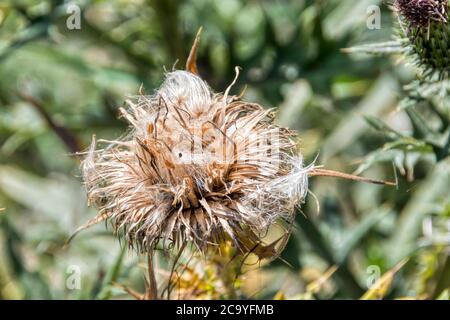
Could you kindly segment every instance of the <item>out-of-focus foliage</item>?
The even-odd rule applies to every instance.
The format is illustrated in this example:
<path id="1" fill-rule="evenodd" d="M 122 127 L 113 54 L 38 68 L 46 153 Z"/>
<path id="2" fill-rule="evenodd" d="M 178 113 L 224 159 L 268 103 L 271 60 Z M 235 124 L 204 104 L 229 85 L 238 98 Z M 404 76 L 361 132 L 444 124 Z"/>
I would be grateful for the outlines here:
<path id="1" fill-rule="evenodd" d="M 390 39 L 395 18 L 378 0 L 293 0 L 289 1 L 199 0 L 179 1 L 171 0 L 57 1 L 7 0 L 0 3 L 0 209 L 0 254 L 0 298 L 106 299 L 131 297 L 124 289 L 144 291 L 144 260 L 124 250 L 101 224 L 81 233 L 68 247 L 63 244 L 76 228 L 95 215 L 87 206 L 79 175 L 79 159 L 72 153 L 85 149 L 93 133 L 102 138 L 116 138 L 126 131 L 125 123 L 116 116 L 126 96 L 137 94 L 140 84 L 149 93 L 160 84 L 166 70 L 183 66 L 197 29 L 204 26 L 198 61 L 200 73 L 216 91 L 223 91 L 233 79 L 235 65 L 242 68 L 234 93 L 238 94 L 246 87 L 244 98 L 279 110 L 278 122 L 299 131 L 301 149 L 307 163 L 315 161 L 329 168 L 387 180 L 399 180 L 396 188 L 314 177 L 310 182 L 311 193 L 297 218 L 295 229 L 280 259 L 267 264 L 245 264 L 237 284 L 223 274 L 221 281 L 239 289 L 239 297 L 288 299 L 385 298 L 448 299 L 450 283 L 450 220 L 449 99 L 435 109 L 428 106 L 436 95 L 431 82 L 428 90 L 415 90 L 416 69 L 397 57 L 373 56 L 361 53 L 346 54 L 341 50 L 360 44 Z M 208 268 L 201 270 L 188 269 L 178 284 L 178 291 L 197 285 L 200 298 L 225 298 L 228 287 L 216 287 L 218 277 Z M 366 24 L 368 6 L 381 5 L 381 29 L 370 30 Z M 80 29 L 69 30 L 66 23 L 74 13 L 72 5 L 78 5 L 81 14 Z M 170 269 L 160 256 L 158 277 L 165 279 Z M 410 100 L 401 99 L 411 90 Z"/>

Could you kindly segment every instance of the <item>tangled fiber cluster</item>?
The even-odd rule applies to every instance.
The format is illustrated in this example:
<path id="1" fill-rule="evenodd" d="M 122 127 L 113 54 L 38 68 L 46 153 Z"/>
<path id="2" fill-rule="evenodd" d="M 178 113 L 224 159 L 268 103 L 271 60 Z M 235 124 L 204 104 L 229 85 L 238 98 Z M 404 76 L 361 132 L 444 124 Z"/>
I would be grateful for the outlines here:
<path id="1" fill-rule="evenodd" d="M 121 109 L 122 116 L 130 123 L 131 129 L 128 135 L 116 141 L 98 140 L 103 147 L 98 149 L 95 137 L 83 163 L 82 170 L 89 201 L 99 209 L 99 216 L 109 220 L 118 234 L 132 247 L 141 252 L 149 252 L 159 245 L 166 251 L 173 246 L 180 247 L 188 243 L 193 244 L 202 254 L 214 248 L 224 240 L 231 240 L 241 253 L 248 252 L 261 241 L 261 237 L 270 225 L 279 221 L 292 221 L 296 206 L 303 200 L 307 191 L 308 172 L 312 167 L 305 167 L 295 145 L 291 140 L 293 132 L 275 125 L 273 111 L 265 109 L 258 104 L 245 102 L 238 97 L 228 95 L 230 87 L 222 94 L 214 93 L 205 81 L 195 74 L 187 71 L 174 71 L 166 74 L 164 82 L 154 95 L 149 96 L 141 95 L 127 102 L 128 107 Z"/>
<path id="2" fill-rule="evenodd" d="M 427 27 L 432 21 L 443 22 L 447 22 L 448 14 L 448 0 L 395 0 L 394 5 L 395 9 L 410 23 L 410 27 Z"/>

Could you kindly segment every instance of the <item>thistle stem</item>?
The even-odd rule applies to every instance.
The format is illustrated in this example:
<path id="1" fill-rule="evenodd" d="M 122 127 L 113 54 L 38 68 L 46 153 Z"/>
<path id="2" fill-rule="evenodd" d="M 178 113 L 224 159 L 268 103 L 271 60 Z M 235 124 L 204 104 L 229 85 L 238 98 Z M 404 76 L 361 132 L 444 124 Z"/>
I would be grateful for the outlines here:
<path id="1" fill-rule="evenodd" d="M 153 255 L 153 251 L 152 251 L 148 253 L 148 287 L 146 291 L 145 299 L 148 300 L 158 300 L 157 284 L 154 271 Z"/>

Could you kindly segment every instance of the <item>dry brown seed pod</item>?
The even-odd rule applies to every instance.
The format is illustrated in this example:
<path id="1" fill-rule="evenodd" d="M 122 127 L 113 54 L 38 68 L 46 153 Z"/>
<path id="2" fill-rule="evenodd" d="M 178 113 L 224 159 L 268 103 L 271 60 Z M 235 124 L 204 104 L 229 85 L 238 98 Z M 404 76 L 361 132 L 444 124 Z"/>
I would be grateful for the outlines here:
<path id="1" fill-rule="evenodd" d="M 224 94 L 216 93 L 197 74 L 195 59 L 199 36 L 199 32 L 186 65 L 188 71 L 179 70 L 167 73 L 161 87 L 151 96 L 140 95 L 127 101 L 127 108 L 121 108 L 121 114 L 129 122 L 131 130 L 125 138 L 113 141 L 98 141 L 104 146 L 98 149 L 95 136 L 82 164 L 82 171 L 89 202 L 97 207 L 99 215 L 78 230 L 104 220 L 112 222 L 115 232 L 133 248 L 150 254 L 158 243 L 165 251 L 174 246 L 180 249 L 191 243 L 201 254 L 218 247 L 225 240 L 232 240 L 239 253 L 243 254 L 258 250 L 265 253 L 263 258 L 275 258 L 279 252 L 270 245 L 262 245 L 261 240 L 270 226 L 276 223 L 287 224 L 287 237 L 298 205 L 303 201 L 308 190 L 308 176 L 320 175 L 375 182 L 380 182 L 304 165 L 302 157 L 291 138 L 295 133 L 274 123 L 274 113 L 257 104 L 244 101 L 239 97 L 229 95 L 230 89 L 236 80 L 226 89 Z M 236 79 L 239 72 L 236 68 Z"/>
<path id="2" fill-rule="evenodd" d="M 107 142 L 104 148 L 98 150 L 95 138 L 82 166 L 89 202 L 95 205 L 101 213 L 112 221 L 116 232 L 123 234 L 129 245 L 143 252 L 152 250 L 157 243 L 179 245 L 189 241 L 203 252 L 219 243 L 224 239 L 232 239 L 237 247 L 243 252 L 250 250 L 251 245 L 259 242 L 261 234 L 272 224 L 280 220 L 291 221 L 295 211 L 295 206 L 303 200 L 307 191 L 308 173 L 313 167 L 303 167 L 302 158 L 290 138 L 293 133 L 274 124 L 273 112 L 253 103 L 249 103 L 232 96 L 214 93 L 200 77 L 190 72 L 177 70 L 167 74 L 164 82 L 153 96 L 138 96 L 135 101 L 128 100 L 128 109 L 121 109 L 122 116 L 130 123 L 132 130 L 128 136 L 120 140 Z"/>

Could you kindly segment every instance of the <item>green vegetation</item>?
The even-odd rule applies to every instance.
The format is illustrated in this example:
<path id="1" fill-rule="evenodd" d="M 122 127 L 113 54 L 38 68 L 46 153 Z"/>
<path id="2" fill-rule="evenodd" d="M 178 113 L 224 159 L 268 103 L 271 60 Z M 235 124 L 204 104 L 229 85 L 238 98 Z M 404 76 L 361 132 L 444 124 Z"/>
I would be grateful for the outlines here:
<path id="1" fill-rule="evenodd" d="M 237 95 L 245 89 L 244 99 L 269 107 L 278 107 L 277 123 L 299 131 L 300 147 L 307 164 L 314 161 L 330 169 L 396 182 L 396 187 L 375 185 L 323 177 L 311 177 L 310 193 L 296 218 L 294 230 L 280 258 L 269 263 L 229 265 L 223 260 L 232 255 L 224 248 L 224 258 L 214 262 L 223 268 L 204 267 L 201 274 L 189 267 L 177 287 L 179 291 L 196 286 L 198 298 L 332 299 L 347 298 L 377 299 L 381 298 L 450 299 L 450 84 L 448 78 L 448 46 L 449 22 L 436 21 L 413 34 L 400 33 L 402 21 L 380 0 L 291 0 L 287 1 L 201 0 L 98 0 L 72 1 L 81 9 L 80 29 L 69 30 L 67 22 L 77 13 L 63 1 L 6 0 L 0 3 L 0 209 L 0 293 L 0 299 L 130 299 L 145 291 L 146 258 L 126 250 L 102 223 L 82 232 L 66 247 L 66 240 L 81 225 L 97 215 L 95 210 L 87 207 L 79 170 L 80 158 L 74 153 L 86 150 L 94 133 L 98 138 L 115 139 L 127 131 L 126 122 L 118 117 L 118 110 L 128 96 L 137 94 L 141 85 L 148 95 L 160 85 L 166 69 L 183 68 L 197 30 L 204 27 L 197 62 L 200 74 L 216 91 L 223 92 L 234 78 L 234 66 L 241 67 L 240 75 L 231 93 Z M 372 30 L 367 27 L 367 9 L 371 4 L 381 6 L 381 28 Z M 155 258 L 157 280 L 166 279 L 172 270 L 163 255 Z M 227 274 L 230 268 L 242 268 L 243 273 L 237 280 Z M 415 29 L 404 23 L 406 33 Z"/>

